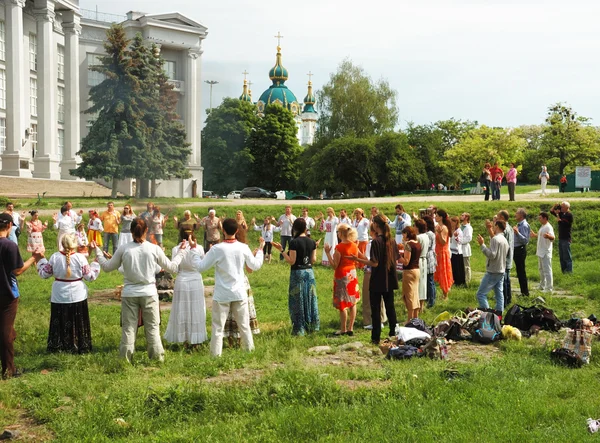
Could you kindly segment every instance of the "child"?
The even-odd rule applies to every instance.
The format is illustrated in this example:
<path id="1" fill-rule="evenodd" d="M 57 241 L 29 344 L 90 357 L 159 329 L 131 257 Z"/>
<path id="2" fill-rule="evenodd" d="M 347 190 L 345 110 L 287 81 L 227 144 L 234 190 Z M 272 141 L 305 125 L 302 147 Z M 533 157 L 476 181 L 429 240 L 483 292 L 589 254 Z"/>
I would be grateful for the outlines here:
<path id="1" fill-rule="evenodd" d="M 99 246 L 97 247 L 102 247 L 102 233 L 104 229 L 103 226 L 102 220 L 98 217 L 98 213 L 94 210 L 89 210 L 90 219 L 88 223 L 88 239 L 89 243 L 95 242 Z"/>
<path id="2" fill-rule="evenodd" d="M 26 222 L 27 234 L 28 234 L 27 249 L 28 252 L 38 252 L 43 253 L 45 250 L 42 233 L 47 229 L 48 225 L 47 221 L 43 223 L 39 219 L 37 210 L 30 211 L 31 221 Z"/>
<path id="3" fill-rule="evenodd" d="M 272 249 L 273 233 L 281 231 L 281 227 L 272 225 L 271 221 L 274 217 L 267 216 L 264 220 L 264 224 L 261 226 L 257 226 L 255 218 L 253 218 L 251 222 L 254 227 L 255 231 L 261 231 L 261 237 L 264 239 L 265 243 L 263 250 L 264 256 L 268 263 L 271 263 L 271 253 Z"/>
<path id="4" fill-rule="evenodd" d="M 88 245 L 89 244 L 87 236 L 85 232 L 85 226 L 83 223 L 79 223 L 76 228 L 77 248 L 77 252 L 87 257 L 89 256 Z"/>
<path id="5" fill-rule="evenodd" d="M 264 239 L 260 239 L 259 248 L 256 252 L 256 258 L 247 245 L 236 240 L 236 234 L 238 230 L 238 222 L 234 219 L 225 219 L 222 224 L 225 238 L 224 242 L 213 245 L 203 259 L 196 247 L 196 242 L 190 239 L 190 249 L 193 256 L 193 265 L 197 272 L 204 272 L 215 266 L 215 283 L 212 306 L 212 334 L 210 348 L 212 356 L 220 356 L 222 352 L 223 332 L 226 320 L 230 309 L 240 331 L 242 348 L 248 351 L 255 349 L 250 324 L 248 305 L 248 294 L 245 282 L 245 266 L 254 271 L 261 268 L 263 261 L 263 255 Z"/>

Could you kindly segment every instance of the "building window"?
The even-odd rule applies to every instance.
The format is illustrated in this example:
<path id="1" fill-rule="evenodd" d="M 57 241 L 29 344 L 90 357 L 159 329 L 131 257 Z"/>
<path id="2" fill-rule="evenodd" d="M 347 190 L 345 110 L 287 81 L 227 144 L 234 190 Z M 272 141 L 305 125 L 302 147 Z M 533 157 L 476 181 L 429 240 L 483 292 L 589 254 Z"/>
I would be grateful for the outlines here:
<path id="1" fill-rule="evenodd" d="M 59 161 L 62 161 L 64 156 L 65 140 L 65 133 L 64 129 L 58 129 L 58 155 Z"/>
<path id="2" fill-rule="evenodd" d="M 32 152 L 31 153 L 32 158 L 35 158 L 37 154 L 38 132 L 38 125 L 36 124 L 32 124 L 30 130 L 30 139 Z"/>
<path id="3" fill-rule="evenodd" d="M 37 79 L 33 78 L 30 78 L 30 114 L 33 116 L 37 116 Z"/>
<path id="4" fill-rule="evenodd" d="M 97 65 L 102 65 L 101 59 L 102 55 L 87 53 L 88 79 L 88 86 L 92 87 L 100 84 L 105 78 L 105 77 L 102 73 L 90 70 L 89 71 L 90 66 Z"/>
<path id="5" fill-rule="evenodd" d="M 173 61 L 165 61 L 164 68 L 164 70 L 167 76 L 170 80 L 175 80 L 176 76 L 176 63 Z"/>
<path id="6" fill-rule="evenodd" d="M 6 109 L 6 74 L 4 69 L 0 69 L 0 109 Z"/>
<path id="7" fill-rule="evenodd" d="M 65 88 L 59 86 L 58 89 L 57 102 L 58 106 L 57 113 L 58 121 L 60 122 L 64 122 L 65 116 Z"/>
<path id="8" fill-rule="evenodd" d="M 6 148 L 6 119 L 4 118 L 0 118 L 0 152 L 4 152 Z"/>
<path id="9" fill-rule="evenodd" d="M 4 61 L 6 60 L 5 53 L 6 49 L 5 46 L 6 38 L 5 27 L 5 23 L 4 21 L 0 21 L 0 60 Z"/>
<path id="10" fill-rule="evenodd" d="M 29 36 L 29 52 L 30 70 L 33 71 L 37 71 L 37 38 L 36 34 L 30 33 Z"/>
<path id="11" fill-rule="evenodd" d="M 64 80 L 65 76 L 65 59 L 64 46 L 58 44 L 57 51 L 58 75 L 58 79 L 60 80 Z"/>

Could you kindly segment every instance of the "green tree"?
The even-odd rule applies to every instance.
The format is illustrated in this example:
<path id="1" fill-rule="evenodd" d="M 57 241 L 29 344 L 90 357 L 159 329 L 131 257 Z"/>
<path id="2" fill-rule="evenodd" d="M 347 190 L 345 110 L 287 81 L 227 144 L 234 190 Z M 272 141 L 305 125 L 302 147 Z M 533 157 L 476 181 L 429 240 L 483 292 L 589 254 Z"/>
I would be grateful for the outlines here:
<path id="1" fill-rule="evenodd" d="M 550 171 L 550 175 L 556 177 L 562 175 L 568 167 L 590 165 L 597 161 L 600 154 L 600 137 L 598 129 L 590 125 L 590 118 L 579 116 L 568 106 L 562 103 L 558 103 L 549 107 L 540 150 L 540 161 L 545 162 L 553 159 L 557 160 L 558 171 Z"/>
<path id="2" fill-rule="evenodd" d="M 264 116 L 258 120 L 255 131 L 252 131 L 245 150 L 246 156 L 250 163 L 249 179 L 251 184 L 273 190 L 291 190 L 296 189 L 300 175 L 300 157 L 302 149 L 297 138 L 298 129 L 292 113 L 288 110 L 279 105 L 273 104 L 266 107 L 264 111 Z"/>
<path id="3" fill-rule="evenodd" d="M 457 144 L 445 152 L 441 165 L 446 169 L 446 173 L 457 184 L 467 181 L 475 181 L 479 178 L 483 165 L 487 162 L 493 163 L 497 161 L 504 169 L 512 162 L 519 165 L 522 160 L 524 151 L 526 147 L 526 141 L 510 129 L 494 128 L 483 125 L 466 133 Z"/>
<path id="4" fill-rule="evenodd" d="M 391 132 L 374 138 L 375 152 L 375 157 L 372 163 L 377 181 L 375 188 L 379 194 L 388 193 L 394 193 L 398 191 L 410 191 L 415 189 L 418 184 L 422 184 L 427 182 L 427 171 L 424 163 L 419 157 L 415 148 L 409 145 L 407 135 L 402 133 L 395 133 Z"/>
<path id="5" fill-rule="evenodd" d="M 388 82 L 382 79 L 375 83 L 371 80 L 362 67 L 354 65 L 349 59 L 342 61 L 336 72 L 332 74 L 328 83 L 323 86 L 322 90 L 317 92 L 317 104 L 319 112 L 317 139 L 322 138 L 330 140 L 348 135 L 353 135 L 357 137 L 365 137 L 393 130 L 398 120 L 398 112 L 396 104 L 397 92 L 391 88 Z"/>
<path id="6" fill-rule="evenodd" d="M 518 172 L 520 172 L 519 180 L 528 183 L 537 183 L 541 168 L 542 156 L 541 151 L 544 132 L 544 125 L 523 125 L 514 129 L 514 133 L 523 139 L 526 144 L 522 160 L 522 169 Z M 516 169 L 519 169 L 518 164 Z"/>
<path id="7" fill-rule="evenodd" d="M 116 180 L 136 176 L 136 160 L 146 147 L 145 126 L 142 121 L 143 115 L 137 97 L 141 89 L 140 80 L 132 73 L 132 63 L 128 48 L 130 41 L 126 38 L 123 26 L 113 25 L 107 32 L 107 39 L 103 47 L 107 55 L 101 58 L 101 64 L 89 68 L 106 76 L 100 84 L 92 87 L 90 91 L 90 99 L 92 106 L 84 112 L 96 116 L 88 134 L 82 141 L 81 149 L 78 153 L 82 160 L 79 166 L 70 172 L 76 176 L 89 179 L 101 177 L 108 181 L 113 180 L 112 196 L 116 197 Z"/>
<path id="8" fill-rule="evenodd" d="M 250 159 L 245 148 L 251 133 L 257 130 L 259 118 L 256 114 L 256 109 L 253 104 L 234 98 L 225 98 L 222 103 L 208 114 L 205 127 L 202 132 L 202 161 L 204 169 L 204 188 L 210 190 L 223 193 L 242 188 L 247 185 L 249 171 Z"/>

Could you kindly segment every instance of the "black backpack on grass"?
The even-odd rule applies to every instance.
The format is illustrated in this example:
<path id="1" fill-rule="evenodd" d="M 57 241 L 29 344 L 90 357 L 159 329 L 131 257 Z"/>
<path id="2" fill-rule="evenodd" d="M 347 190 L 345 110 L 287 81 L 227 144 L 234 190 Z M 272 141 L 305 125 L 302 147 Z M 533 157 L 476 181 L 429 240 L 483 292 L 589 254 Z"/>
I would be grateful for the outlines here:
<path id="1" fill-rule="evenodd" d="M 495 314 L 491 312 L 483 312 L 471 332 L 472 340 L 484 344 L 489 344 L 501 339 L 502 335 L 501 330 L 501 323 L 499 317 Z"/>
<path id="2" fill-rule="evenodd" d="M 562 326 L 562 322 L 558 319 L 552 310 L 541 306 L 534 306 L 527 308 L 514 304 L 504 318 L 504 324 L 512 326 L 523 331 L 529 331 L 534 324 L 545 330 L 556 332 L 560 330 Z"/>
<path id="3" fill-rule="evenodd" d="M 573 351 L 569 349 L 563 348 L 558 348 L 551 351 L 551 359 L 556 363 L 567 366 L 573 368 L 581 368 L 584 363 L 580 356 Z"/>

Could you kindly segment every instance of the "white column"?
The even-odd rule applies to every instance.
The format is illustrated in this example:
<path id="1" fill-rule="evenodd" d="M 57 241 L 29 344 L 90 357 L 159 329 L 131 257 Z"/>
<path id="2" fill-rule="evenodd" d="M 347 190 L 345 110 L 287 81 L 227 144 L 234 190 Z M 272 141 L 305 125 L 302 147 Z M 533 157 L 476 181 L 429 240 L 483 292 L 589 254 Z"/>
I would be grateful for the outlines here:
<path id="1" fill-rule="evenodd" d="M 60 172 L 57 152 L 57 102 L 56 98 L 57 92 L 57 66 L 55 62 L 56 44 L 53 33 L 53 24 L 55 17 L 54 2 L 50 0 L 35 0 L 35 7 L 34 12 L 37 23 L 37 44 L 38 80 L 38 154 L 36 155 L 34 177 L 50 179 L 60 179 Z"/>
<path id="2" fill-rule="evenodd" d="M 187 136 L 187 140 L 191 145 L 190 147 L 192 151 L 189 162 L 191 166 L 199 166 L 197 152 L 197 144 L 196 127 L 200 124 L 197 120 L 199 116 L 197 113 L 198 107 L 196 102 L 199 88 L 198 81 L 198 62 L 201 54 L 195 50 L 189 50 L 187 56 L 186 64 L 185 93 L 185 125 Z"/>
<path id="3" fill-rule="evenodd" d="M 6 57 L 7 91 L 7 130 L 6 149 L 2 157 L 2 174 L 11 176 L 24 177 L 31 177 L 29 166 L 29 156 L 23 148 L 25 137 L 25 130 L 28 126 L 25 117 L 25 112 L 29 112 L 29 103 L 24 103 L 26 75 L 25 65 L 29 66 L 24 51 L 23 12 L 26 2 L 25 0 L 5 0 Z"/>
<path id="4" fill-rule="evenodd" d="M 201 135 L 202 127 L 200 119 L 202 114 L 202 86 L 201 63 L 203 51 L 200 51 L 198 59 L 196 61 L 197 68 L 196 77 L 197 75 L 194 91 L 195 89 L 196 114 L 196 118 L 197 118 L 195 126 L 193 128 L 195 132 L 196 142 L 196 151 L 193 153 L 195 161 L 195 165 L 201 166 Z M 200 168 L 201 170 L 204 168 Z"/>
<path id="5" fill-rule="evenodd" d="M 69 171 L 77 167 L 78 159 L 77 155 L 80 145 L 80 107 L 79 84 L 79 37 L 81 33 L 80 16 L 74 11 L 67 11 L 62 13 L 63 17 L 63 22 L 62 26 L 65 34 L 65 149 L 63 160 L 60 165 L 61 169 L 61 179 L 66 180 L 75 180 L 77 177 L 72 176 Z"/>

